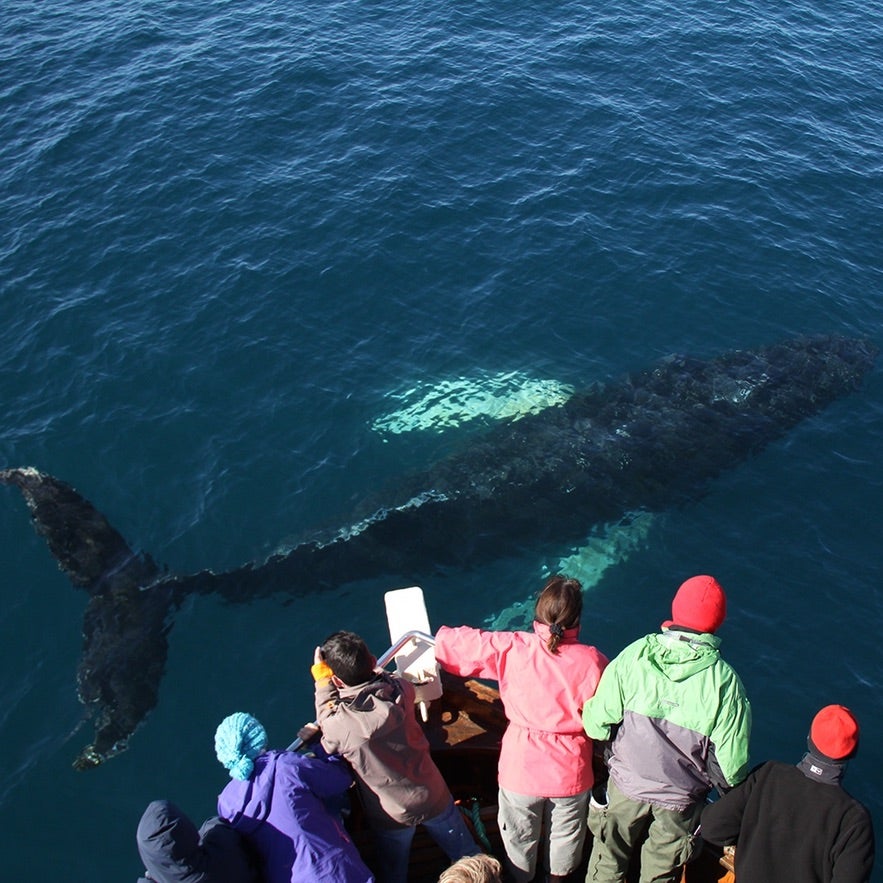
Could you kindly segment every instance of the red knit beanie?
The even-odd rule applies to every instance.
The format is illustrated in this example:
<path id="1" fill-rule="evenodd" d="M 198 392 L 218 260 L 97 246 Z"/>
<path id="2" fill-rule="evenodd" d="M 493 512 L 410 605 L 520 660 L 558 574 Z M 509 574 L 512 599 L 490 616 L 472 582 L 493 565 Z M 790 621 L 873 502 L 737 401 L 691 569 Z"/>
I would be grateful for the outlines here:
<path id="1" fill-rule="evenodd" d="M 672 619 L 662 623 L 662 627 L 680 626 L 704 633 L 714 633 L 724 621 L 726 614 L 726 597 L 723 589 L 714 577 L 706 575 L 697 575 L 685 581 L 678 590 L 672 602 Z"/>
<path id="2" fill-rule="evenodd" d="M 850 710 L 841 705 L 828 705 L 820 710 L 813 719 L 810 732 L 811 741 L 821 754 L 833 760 L 839 760 L 849 757 L 857 750 L 859 733 L 858 723 Z"/>

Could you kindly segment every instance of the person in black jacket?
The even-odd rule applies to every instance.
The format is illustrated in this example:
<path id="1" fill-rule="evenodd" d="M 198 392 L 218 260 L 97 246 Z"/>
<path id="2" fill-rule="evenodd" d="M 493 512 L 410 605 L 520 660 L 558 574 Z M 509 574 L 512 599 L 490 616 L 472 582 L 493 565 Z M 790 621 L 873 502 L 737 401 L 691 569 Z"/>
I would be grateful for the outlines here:
<path id="1" fill-rule="evenodd" d="M 228 822 L 217 817 L 209 818 L 198 831 L 194 824 L 175 804 L 165 800 L 158 800 L 150 803 L 143 813 L 137 829 L 137 846 L 146 871 L 137 883 L 251 883 L 257 883 L 258 877 L 239 835 Z"/>
<path id="2" fill-rule="evenodd" d="M 704 840 L 720 845 L 736 844 L 735 871 L 739 883 L 795 880 L 804 883 L 864 883 L 871 878 L 875 847 L 872 821 L 868 810 L 840 786 L 848 761 L 858 750 L 859 726 L 851 710 L 836 704 L 822 708 L 813 720 L 807 742 L 808 751 L 796 766 L 769 760 L 754 769 L 743 783 L 704 809 L 701 819 L 701 834 Z"/>

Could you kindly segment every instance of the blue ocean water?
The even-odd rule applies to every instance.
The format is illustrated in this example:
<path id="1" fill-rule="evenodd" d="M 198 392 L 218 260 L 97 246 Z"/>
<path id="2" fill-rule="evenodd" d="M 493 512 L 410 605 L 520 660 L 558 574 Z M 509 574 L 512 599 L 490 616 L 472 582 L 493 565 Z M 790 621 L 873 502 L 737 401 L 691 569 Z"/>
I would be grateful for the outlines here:
<path id="1" fill-rule="evenodd" d="M 129 540 L 178 572 L 230 568 L 267 554 L 344 513 L 358 496 L 480 432 L 482 419 L 439 430 L 378 431 L 376 423 L 431 390 L 482 389 L 499 376 L 578 387 L 645 367 L 671 351 L 707 356 L 804 332 L 855 333 L 883 343 L 883 270 L 878 229 L 883 200 L 883 11 L 851 0 L 641 2 L 425 3 L 350 0 L 205 3 L 5 0 L 0 45 L 0 465 L 33 465 L 73 483 Z M 353 628 L 384 650 L 383 582 L 370 581 L 303 598 L 231 606 L 207 597 L 191 601 L 177 614 L 160 701 L 125 753 L 87 774 L 69 766 L 90 735 L 74 682 L 85 598 L 60 574 L 12 491 L 1 493 L 3 600 L 0 616 L 0 844 L 8 880 L 121 880 L 140 873 L 133 831 L 148 800 L 171 797 L 197 819 L 210 815 L 225 776 L 211 752 L 214 727 L 231 710 L 253 711 L 281 745 L 312 715 L 309 665 L 315 644 L 336 628 Z M 660 623 L 678 581 L 695 572 L 716 573 L 730 594 L 723 650 L 744 679 L 755 711 L 753 758 L 799 759 L 811 714 L 830 701 L 850 705 L 861 719 L 865 739 L 846 781 L 883 828 L 880 620 L 883 381 L 878 368 L 865 386 L 720 479 L 705 497 L 664 515 L 589 588 L 583 638 L 611 654 Z M 489 621 L 536 589 L 547 561 L 528 548 L 520 559 L 422 580 L 433 624 Z"/>

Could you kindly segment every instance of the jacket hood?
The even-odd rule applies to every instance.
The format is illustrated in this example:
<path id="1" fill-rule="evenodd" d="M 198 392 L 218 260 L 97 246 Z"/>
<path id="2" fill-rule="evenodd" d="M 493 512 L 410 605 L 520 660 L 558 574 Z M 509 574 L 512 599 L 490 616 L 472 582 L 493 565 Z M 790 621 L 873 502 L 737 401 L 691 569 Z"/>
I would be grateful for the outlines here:
<path id="1" fill-rule="evenodd" d="M 201 867 L 203 858 L 198 830 L 189 818 L 175 805 L 169 801 L 160 800 L 151 802 L 144 812 L 138 826 L 137 833 L 138 849 L 145 867 L 153 879 L 165 883 L 206 883 L 207 878 Z"/>
<path id="2" fill-rule="evenodd" d="M 338 695 L 341 700 L 360 710 L 371 710 L 379 700 L 386 703 L 396 701 L 402 691 L 397 678 L 387 672 L 378 672 L 371 680 L 352 686 L 340 686 Z"/>
<path id="3" fill-rule="evenodd" d="M 341 687 L 338 694 L 341 706 L 346 709 L 346 717 L 349 724 L 348 744 L 363 746 L 372 741 L 383 742 L 390 740 L 394 743 L 401 740 L 401 730 L 408 715 L 413 713 L 415 687 L 408 682 L 388 672 L 380 672 L 370 681 L 351 687 Z M 342 754 L 349 756 L 343 749 Z M 361 751 L 362 747 L 354 750 Z"/>
<path id="4" fill-rule="evenodd" d="M 680 682 L 715 664 L 719 658 L 720 638 L 713 634 L 682 631 L 675 628 L 665 628 L 662 633 L 650 636 L 647 650 L 650 663 L 665 677 L 674 682 Z"/>
<path id="5" fill-rule="evenodd" d="M 248 834 L 259 828 L 268 817 L 272 804 L 275 781 L 275 771 L 278 755 L 278 751 L 269 751 L 257 756 L 251 777 L 246 781 L 232 780 L 224 790 L 226 817 L 237 830 L 244 834 Z"/>

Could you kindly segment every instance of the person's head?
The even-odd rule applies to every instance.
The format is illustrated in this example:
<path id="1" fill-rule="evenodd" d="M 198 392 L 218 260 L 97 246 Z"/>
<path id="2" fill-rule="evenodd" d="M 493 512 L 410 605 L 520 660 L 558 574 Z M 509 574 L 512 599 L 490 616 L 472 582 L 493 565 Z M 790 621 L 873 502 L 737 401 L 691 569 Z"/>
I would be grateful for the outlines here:
<path id="1" fill-rule="evenodd" d="M 159 882 L 181 879 L 184 874 L 190 874 L 196 880 L 203 859 L 199 833 L 193 822 L 172 802 L 165 800 L 155 800 L 150 803 L 144 811 L 137 827 L 136 839 L 139 854 L 150 879 Z"/>
<path id="2" fill-rule="evenodd" d="M 218 760 L 229 772 L 231 778 L 244 781 L 249 779 L 254 768 L 254 761 L 267 747 L 267 734 L 261 723 L 249 713 L 237 712 L 226 717 L 217 728 L 215 735 L 215 749 Z"/>
<path id="3" fill-rule="evenodd" d="M 537 599 L 534 616 L 536 621 L 548 625 L 551 632 L 547 647 L 553 653 L 557 653 L 559 644 L 565 630 L 579 627 L 582 608 L 582 588 L 579 581 L 562 575 L 555 575 L 548 580 Z"/>
<path id="4" fill-rule="evenodd" d="M 726 597 L 723 589 L 714 577 L 707 575 L 699 575 L 690 578 L 681 584 L 673 600 L 671 619 L 662 623 L 663 628 L 678 627 L 701 633 L 715 633 L 724 621 L 726 616 Z"/>
<path id="5" fill-rule="evenodd" d="M 808 739 L 809 750 L 829 760 L 838 761 L 848 760 L 857 753 L 859 741 L 859 725 L 853 713 L 847 708 L 841 705 L 828 705 L 820 710 L 815 716 L 812 722 Z"/>
<path id="6" fill-rule="evenodd" d="M 501 883 L 502 877 L 502 869 L 500 861 L 491 855 L 483 853 L 475 855 L 466 856 L 455 862 L 442 872 L 437 883 Z"/>
<path id="7" fill-rule="evenodd" d="M 376 661 L 364 640 L 353 632 L 338 631 L 327 638 L 320 647 L 322 657 L 336 678 L 349 687 L 364 683 L 372 678 Z"/>

